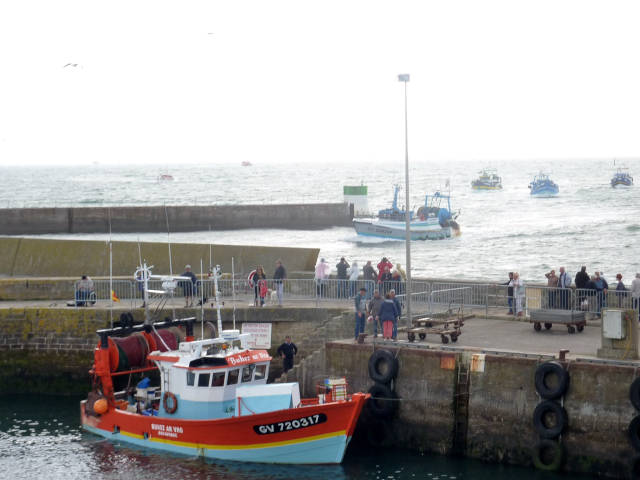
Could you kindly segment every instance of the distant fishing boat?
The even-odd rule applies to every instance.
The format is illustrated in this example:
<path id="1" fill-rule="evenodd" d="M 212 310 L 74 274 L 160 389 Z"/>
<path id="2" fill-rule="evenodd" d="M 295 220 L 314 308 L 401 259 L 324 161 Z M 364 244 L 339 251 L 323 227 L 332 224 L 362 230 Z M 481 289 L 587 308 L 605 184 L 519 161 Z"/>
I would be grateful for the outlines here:
<path id="1" fill-rule="evenodd" d="M 531 195 L 541 197 L 551 197 L 557 195 L 559 192 L 559 188 L 557 184 L 551 180 L 547 174 L 540 172 L 529 185 Z"/>
<path id="2" fill-rule="evenodd" d="M 455 220 L 456 215 L 451 214 L 450 196 L 436 191 L 434 195 L 425 195 L 425 204 L 419 208 L 416 214 L 409 212 L 410 218 L 410 240 L 431 240 L 448 238 L 459 233 L 459 226 Z M 401 240 L 406 238 L 406 229 L 405 210 L 398 208 L 397 199 L 400 186 L 396 185 L 394 189 L 394 198 L 391 208 L 379 210 L 377 217 L 372 219 L 358 218 L 353 220 L 353 226 L 358 235 L 391 239 L 397 239 Z M 441 205 L 446 201 L 446 207 Z"/>
<path id="3" fill-rule="evenodd" d="M 501 177 L 497 175 L 497 170 L 492 168 L 485 168 L 479 172 L 479 177 L 471 182 L 472 188 L 475 190 L 495 190 L 502 189 Z"/>
<path id="4" fill-rule="evenodd" d="M 160 174 L 157 178 L 158 182 L 174 181 L 174 177 L 171 175 L 167 173 L 165 174 Z"/>
<path id="5" fill-rule="evenodd" d="M 619 167 L 614 175 L 611 180 L 611 186 L 614 188 L 618 186 L 633 186 L 633 177 L 628 173 L 628 169 L 623 167 Z"/>
<path id="6" fill-rule="evenodd" d="M 241 164 L 241 166 L 245 167 L 252 166 L 252 163 L 248 161 L 242 161 Z"/>

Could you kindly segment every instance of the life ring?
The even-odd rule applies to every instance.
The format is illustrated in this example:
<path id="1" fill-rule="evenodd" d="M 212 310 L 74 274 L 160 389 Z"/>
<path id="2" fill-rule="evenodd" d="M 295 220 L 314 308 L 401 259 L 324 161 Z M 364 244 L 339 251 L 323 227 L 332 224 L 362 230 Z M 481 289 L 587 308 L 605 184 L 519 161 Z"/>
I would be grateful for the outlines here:
<path id="1" fill-rule="evenodd" d="M 368 368 L 370 378 L 375 382 L 382 384 L 388 384 L 391 380 L 397 376 L 398 370 L 398 363 L 397 359 L 389 350 L 380 349 L 373 352 L 369 359 Z"/>
<path id="2" fill-rule="evenodd" d="M 386 421 L 375 419 L 367 423 L 367 440 L 370 445 L 374 447 L 383 447 L 393 444 L 393 439 L 390 425 Z"/>
<path id="3" fill-rule="evenodd" d="M 628 430 L 630 441 L 632 445 L 636 451 L 640 451 L 640 415 L 635 416 L 629 424 Z"/>
<path id="4" fill-rule="evenodd" d="M 547 400 L 553 400 L 560 397 L 566 393 L 569 383 L 569 375 L 563 365 L 555 361 L 550 361 L 539 365 L 535 373 L 535 388 L 541 397 Z M 554 374 L 557 378 L 557 385 L 550 387 L 547 383 L 547 377 Z"/>
<path id="5" fill-rule="evenodd" d="M 632 404 L 636 409 L 636 410 L 640 410 L 640 377 L 637 377 L 632 383 L 630 387 L 630 400 Z"/>
<path id="6" fill-rule="evenodd" d="M 541 439 L 536 445 L 533 450 L 532 456 L 533 464 L 537 469 L 547 471 L 555 471 L 559 470 L 563 463 L 565 454 L 563 446 L 558 442 L 547 439 Z"/>
<path id="7" fill-rule="evenodd" d="M 368 392 L 371 396 L 367 402 L 367 407 L 372 415 L 376 418 L 390 418 L 394 413 L 397 406 L 397 396 L 387 385 L 376 383 L 370 388 Z"/>
<path id="8" fill-rule="evenodd" d="M 165 392 L 163 396 L 163 407 L 166 412 L 170 414 L 175 413 L 178 407 L 178 401 L 176 395 L 171 392 Z"/>
<path id="9" fill-rule="evenodd" d="M 546 400 L 537 405 L 534 411 L 533 418 L 533 423 L 536 430 L 540 436 L 545 439 L 552 439 L 558 437 L 565 429 L 568 423 L 568 417 L 565 409 L 557 402 L 550 400 Z M 547 425 L 545 418 L 550 414 L 556 419 L 553 425 Z"/>

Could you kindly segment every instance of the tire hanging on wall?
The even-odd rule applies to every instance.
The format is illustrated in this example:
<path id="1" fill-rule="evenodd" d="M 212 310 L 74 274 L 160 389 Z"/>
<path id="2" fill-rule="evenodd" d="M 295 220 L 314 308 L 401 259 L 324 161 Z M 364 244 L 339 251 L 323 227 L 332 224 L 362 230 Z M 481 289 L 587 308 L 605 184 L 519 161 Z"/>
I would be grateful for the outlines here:
<path id="1" fill-rule="evenodd" d="M 630 387 L 630 400 L 635 409 L 640 411 L 640 377 L 637 377 L 632 383 Z"/>
<path id="2" fill-rule="evenodd" d="M 629 464 L 629 478 L 634 479 L 632 480 L 640 479 L 640 455 L 634 455 L 631 460 Z"/>
<path id="3" fill-rule="evenodd" d="M 387 385 L 376 383 L 367 392 L 371 394 L 371 398 L 367 402 L 367 407 L 370 413 L 376 418 L 389 418 L 394 414 L 397 407 L 397 396 Z"/>
<path id="4" fill-rule="evenodd" d="M 388 350 L 381 349 L 373 352 L 373 353 L 369 359 L 368 366 L 369 376 L 374 382 L 382 384 L 387 384 L 398 375 L 398 362 L 394 355 Z"/>
<path id="5" fill-rule="evenodd" d="M 533 464 L 537 469 L 547 471 L 556 471 L 560 469 L 564 461 L 565 454 L 563 446 L 559 443 L 549 439 L 541 439 L 536 445 L 533 450 L 532 455 Z"/>
<path id="6" fill-rule="evenodd" d="M 384 447 L 393 444 L 393 434 L 389 424 L 385 421 L 377 419 L 370 421 L 367 425 L 367 440 L 370 445 L 374 447 Z"/>
<path id="7" fill-rule="evenodd" d="M 557 402 L 550 400 L 546 400 L 538 404 L 533 414 L 533 423 L 536 430 L 542 439 L 553 439 L 558 437 L 565 429 L 568 423 L 568 417 L 565 409 Z M 547 425 L 545 419 L 548 414 L 555 416 L 555 425 Z"/>
<path id="8" fill-rule="evenodd" d="M 559 398 L 566 393 L 569 383 L 569 374 L 561 363 L 554 361 L 549 361 L 538 366 L 535 373 L 535 386 L 536 390 L 541 397 L 547 400 L 553 400 Z M 558 384 L 553 387 L 548 387 L 546 380 L 549 375 L 555 375 L 558 379 Z"/>

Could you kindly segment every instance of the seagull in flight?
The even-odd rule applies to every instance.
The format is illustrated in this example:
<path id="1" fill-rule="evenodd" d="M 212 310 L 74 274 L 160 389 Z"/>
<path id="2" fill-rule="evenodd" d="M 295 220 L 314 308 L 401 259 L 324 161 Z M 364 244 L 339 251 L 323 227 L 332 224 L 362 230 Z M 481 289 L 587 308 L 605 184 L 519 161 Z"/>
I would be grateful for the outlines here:
<path id="1" fill-rule="evenodd" d="M 79 64 L 75 63 L 67 63 L 67 64 L 62 67 L 64 68 L 71 67 L 75 67 L 74 68 L 79 66 Z"/>

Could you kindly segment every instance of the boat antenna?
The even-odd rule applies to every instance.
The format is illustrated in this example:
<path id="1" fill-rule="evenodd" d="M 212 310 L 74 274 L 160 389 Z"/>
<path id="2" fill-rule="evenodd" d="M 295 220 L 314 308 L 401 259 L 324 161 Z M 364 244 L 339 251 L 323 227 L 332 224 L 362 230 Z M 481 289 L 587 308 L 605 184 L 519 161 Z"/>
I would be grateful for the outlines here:
<path id="1" fill-rule="evenodd" d="M 233 328 L 235 331 L 236 327 L 236 309 L 235 288 L 235 278 L 234 261 L 234 257 L 231 258 L 232 278 L 232 289 L 233 311 Z"/>
<path id="2" fill-rule="evenodd" d="M 109 309 L 110 317 L 110 326 L 113 330 L 113 299 L 114 295 L 113 284 L 113 277 L 112 273 L 113 269 L 112 262 L 112 236 L 111 215 L 110 206 L 108 210 L 109 243 L 109 280 L 110 302 L 110 311 Z"/>
<path id="3" fill-rule="evenodd" d="M 200 293 L 201 297 L 200 301 L 201 309 L 201 340 L 205 339 L 204 338 L 204 302 L 205 304 L 204 297 L 204 284 L 203 265 L 203 261 L 201 257 L 200 262 L 201 272 Z"/>
<path id="4" fill-rule="evenodd" d="M 148 282 L 150 274 L 150 270 L 147 268 L 146 261 L 143 263 L 141 252 L 141 243 L 138 235 L 137 240 L 139 260 L 139 267 L 135 274 L 136 281 L 141 281 L 143 284 L 143 290 L 142 294 L 143 298 L 143 303 L 145 310 L 145 324 L 150 324 L 149 304 L 148 289 Z M 138 279 L 138 274 L 140 274 L 142 278 Z"/>
<path id="5" fill-rule="evenodd" d="M 170 276 L 173 280 L 172 257 L 170 235 L 169 221 L 168 214 L 168 210 L 165 202 L 164 206 L 167 231 L 168 252 L 169 256 L 169 268 Z M 170 291 L 172 310 L 172 315 L 175 319 L 175 310 L 174 293 L 174 289 L 171 289 Z"/>
<path id="6" fill-rule="evenodd" d="M 212 253 L 211 234 L 211 226 L 209 223 L 209 234 L 210 232 L 209 239 L 209 271 L 211 271 L 213 267 L 212 258 Z"/>

